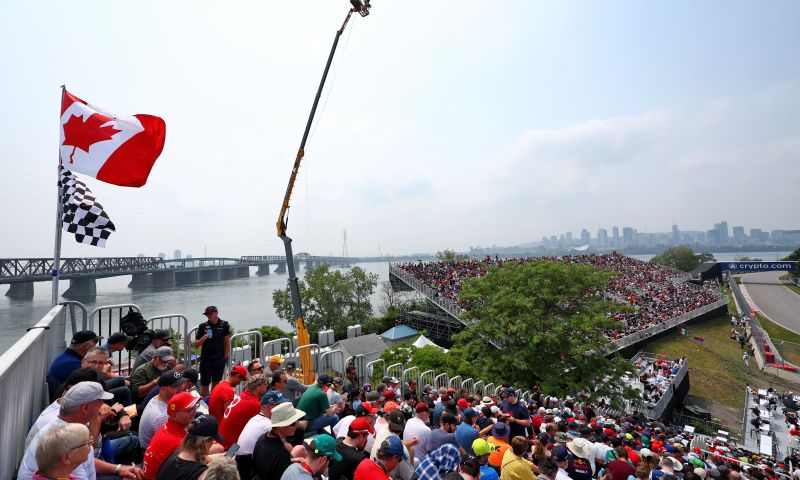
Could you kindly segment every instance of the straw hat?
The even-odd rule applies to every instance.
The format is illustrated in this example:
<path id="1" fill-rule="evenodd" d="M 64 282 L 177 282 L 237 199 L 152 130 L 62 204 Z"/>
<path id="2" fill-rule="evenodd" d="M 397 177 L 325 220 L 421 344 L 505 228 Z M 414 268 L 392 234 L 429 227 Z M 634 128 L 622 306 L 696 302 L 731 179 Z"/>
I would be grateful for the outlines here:
<path id="1" fill-rule="evenodd" d="M 587 459 L 589 456 L 590 448 L 589 443 L 586 439 L 578 437 L 571 440 L 566 443 L 567 448 L 578 457 Z"/>
<path id="2" fill-rule="evenodd" d="M 272 427 L 283 427 L 291 425 L 300 419 L 305 416 L 305 412 L 294 407 L 291 402 L 286 402 L 278 405 L 272 409 Z"/>

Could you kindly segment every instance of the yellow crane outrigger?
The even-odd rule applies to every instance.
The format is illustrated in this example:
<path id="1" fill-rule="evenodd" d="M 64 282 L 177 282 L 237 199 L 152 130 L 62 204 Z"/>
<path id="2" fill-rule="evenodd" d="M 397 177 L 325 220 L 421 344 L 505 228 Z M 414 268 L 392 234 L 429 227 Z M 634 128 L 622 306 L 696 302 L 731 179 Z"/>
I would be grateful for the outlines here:
<path id="1" fill-rule="evenodd" d="M 301 380 L 305 385 L 314 382 L 314 375 L 311 352 L 309 348 L 301 348 L 310 345 L 309 334 L 305 327 L 300 295 L 294 262 L 294 258 L 291 244 L 292 240 L 286 233 L 291 197 L 301 162 L 304 156 L 304 150 L 323 89 L 339 40 L 353 13 L 357 13 L 364 17 L 368 15 L 371 7 L 370 0 L 350 0 L 352 7 L 348 12 L 340 28 L 336 33 L 318 89 L 314 100 L 294 163 L 276 225 L 278 236 L 284 243 L 293 311 L 297 333 L 297 346 L 300 350 L 300 358 L 302 370 L 302 376 Z"/>

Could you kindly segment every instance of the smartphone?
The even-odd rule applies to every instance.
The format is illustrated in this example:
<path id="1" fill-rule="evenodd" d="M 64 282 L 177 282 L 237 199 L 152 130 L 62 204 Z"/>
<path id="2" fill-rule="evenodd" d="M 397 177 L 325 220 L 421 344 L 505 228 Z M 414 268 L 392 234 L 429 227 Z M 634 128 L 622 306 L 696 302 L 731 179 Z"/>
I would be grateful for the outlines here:
<path id="1" fill-rule="evenodd" d="M 239 450 L 239 445 L 235 443 L 226 451 L 225 456 L 227 458 L 233 458 L 238 450 Z"/>

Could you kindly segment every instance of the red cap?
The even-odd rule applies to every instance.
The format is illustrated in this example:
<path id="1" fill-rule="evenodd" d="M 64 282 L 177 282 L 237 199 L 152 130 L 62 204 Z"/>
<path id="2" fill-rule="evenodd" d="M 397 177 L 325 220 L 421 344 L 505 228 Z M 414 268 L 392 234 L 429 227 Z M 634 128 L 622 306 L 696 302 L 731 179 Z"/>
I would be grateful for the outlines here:
<path id="1" fill-rule="evenodd" d="M 399 406 L 398 404 L 392 401 L 390 401 L 385 403 L 383 407 L 383 412 L 388 413 L 400 407 Z"/>
<path id="2" fill-rule="evenodd" d="M 365 433 L 374 434 L 375 432 L 373 427 L 369 423 L 365 417 L 359 417 L 352 421 L 349 427 L 349 431 L 353 433 Z"/>
<path id="3" fill-rule="evenodd" d="M 231 369 L 231 374 L 238 374 L 244 378 L 247 379 L 248 377 L 248 373 L 245 367 L 240 365 L 237 365 Z"/>
<path id="4" fill-rule="evenodd" d="M 415 409 L 417 413 L 428 412 L 432 411 L 430 410 L 425 402 L 420 402 L 416 405 Z"/>
<path id="5" fill-rule="evenodd" d="M 396 398 L 396 394 L 394 390 L 392 389 L 387 389 L 382 394 L 385 400 L 391 400 Z"/>
<path id="6" fill-rule="evenodd" d="M 188 392 L 182 392 L 173 396 L 168 403 L 168 413 L 174 413 L 187 410 L 189 409 L 199 402 L 200 398 L 194 396 Z"/>
<path id="7" fill-rule="evenodd" d="M 440 398 L 442 402 L 448 402 L 452 399 L 451 398 L 450 396 L 446 394 L 442 394 Z"/>
<path id="8" fill-rule="evenodd" d="M 455 393 L 455 389 L 451 387 L 452 388 L 448 388 L 447 391 L 449 393 Z"/>
<path id="9" fill-rule="evenodd" d="M 465 399 L 464 398 L 460 398 L 457 402 L 457 406 L 462 409 L 466 408 L 470 406 L 469 402 Z"/>

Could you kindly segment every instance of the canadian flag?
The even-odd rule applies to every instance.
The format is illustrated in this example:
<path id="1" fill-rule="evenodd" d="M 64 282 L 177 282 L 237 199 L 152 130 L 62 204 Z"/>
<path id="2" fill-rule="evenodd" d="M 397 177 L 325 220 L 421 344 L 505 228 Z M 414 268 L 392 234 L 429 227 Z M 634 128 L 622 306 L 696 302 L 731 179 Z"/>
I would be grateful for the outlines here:
<path id="1" fill-rule="evenodd" d="M 84 101 L 65 90 L 61 104 L 60 154 L 63 167 L 69 170 L 86 174 L 105 182 L 121 186 L 140 187 L 144 185 L 156 160 L 162 152 L 165 140 L 166 129 L 165 122 L 159 117 L 148 115 L 119 116 L 105 111 Z"/>

